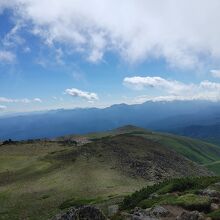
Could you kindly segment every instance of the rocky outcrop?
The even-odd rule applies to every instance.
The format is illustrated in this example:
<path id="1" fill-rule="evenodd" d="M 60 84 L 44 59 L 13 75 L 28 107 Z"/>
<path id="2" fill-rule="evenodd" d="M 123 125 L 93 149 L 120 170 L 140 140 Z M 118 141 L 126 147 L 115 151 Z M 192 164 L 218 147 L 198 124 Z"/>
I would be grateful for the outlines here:
<path id="1" fill-rule="evenodd" d="M 207 188 L 207 189 L 200 191 L 200 194 L 203 195 L 211 197 L 220 198 L 220 192 L 217 191 L 212 189 Z"/>
<path id="2" fill-rule="evenodd" d="M 155 206 L 155 207 L 148 209 L 142 209 L 137 207 L 133 210 L 131 214 L 127 213 L 122 213 L 122 219 L 129 220 L 158 220 L 162 218 L 163 217 L 167 217 L 170 213 L 167 209 L 161 206 Z"/>
<path id="3" fill-rule="evenodd" d="M 74 207 L 70 209 L 65 213 L 64 214 L 60 214 L 51 219 L 52 220 L 105 220 L 107 219 L 104 215 L 99 209 L 92 206 L 81 206 L 83 207 L 75 208 Z"/>
<path id="4" fill-rule="evenodd" d="M 157 206 L 153 207 L 150 211 L 150 214 L 156 217 L 167 217 L 170 213 L 167 209 L 161 206 Z"/>
<path id="5" fill-rule="evenodd" d="M 142 137 L 125 134 L 121 135 L 99 139 L 91 143 L 84 145 L 78 149 L 77 156 L 83 155 L 87 155 L 87 159 L 96 158 L 98 154 L 102 156 L 97 160 L 103 160 L 116 170 L 125 175 L 131 177 L 142 178 L 148 181 L 160 181 L 164 179 L 175 177 L 196 176 L 211 176 L 213 172 L 211 172 L 204 167 L 197 164 L 171 149 L 166 147 L 158 142 Z"/>
<path id="6" fill-rule="evenodd" d="M 200 212 L 196 211 L 189 212 L 187 211 L 183 211 L 185 212 L 181 212 L 183 213 L 175 219 L 178 220 L 205 220 L 205 218 Z"/>

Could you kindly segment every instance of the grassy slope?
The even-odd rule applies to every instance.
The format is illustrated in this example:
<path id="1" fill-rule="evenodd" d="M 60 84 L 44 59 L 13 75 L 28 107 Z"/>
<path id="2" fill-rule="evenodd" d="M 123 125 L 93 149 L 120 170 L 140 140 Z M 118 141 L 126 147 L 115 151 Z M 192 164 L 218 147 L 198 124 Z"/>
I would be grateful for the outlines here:
<path id="1" fill-rule="evenodd" d="M 207 168 L 212 171 L 218 175 L 220 175 L 220 161 L 217 161 L 212 163 L 206 164 L 206 166 Z"/>
<path id="2" fill-rule="evenodd" d="M 118 195 L 122 196 L 142 187 L 148 183 L 142 179 L 135 179 L 124 175 L 113 169 L 103 161 L 90 160 L 88 164 L 87 159 L 83 157 L 76 161 L 62 160 L 63 161 L 49 159 L 54 155 L 64 152 L 67 153 L 70 151 L 70 147 L 66 147 L 60 144 L 54 143 L 43 143 L 41 144 L 29 144 L 7 145 L 0 147 L 1 154 L 0 161 L 0 219 L 47 219 L 55 214 L 60 212 L 59 206 L 64 202 L 71 199 L 92 199 L 98 201 L 118 197 Z"/>
<path id="3" fill-rule="evenodd" d="M 56 154 L 59 155 L 63 152 L 68 154 L 74 146 L 66 146 L 61 143 L 53 142 L 43 142 L 29 144 L 25 143 L 21 144 L 0 146 L 0 219 L 43 219 L 47 219 L 60 211 L 59 206 L 64 203 L 81 199 L 86 199 L 91 202 L 95 203 L 111 199 L 115 199 L 146 186 L 147 182 L 140 178 L 133 178 L 123 174 L 114 169 L 104 160 L 99 160 L 91 159 L 88 164 L 88 158 L 85 156 L 71 162 L 67 157 L 65 160 L 53 159 Z M 131 133 L 134 135 L 140 135 L 165 145 L 200 163 L 212 163 L 218 159 L 219 161 L 218 152 L 220 151 L 217 146 L 191 139 L 170 135 L 160 134 L 129 126 L 114 131 L 96 134 L 90 134 L 86 136 L 89 138 L 98 138 L 106 136 L 127 133 Z M 206 155 L 199 153 L 204 150 Z"/>
<path id="4" fill-rule="evenodd" d="M 203 164 L 209 163 L 220 159 L 220 147 L 213 144 L 212 144 L 195 139 L 167 134 L 154 133 L 149 135 L 150 134 L 142 135 L 148 138 L 151 138 L 158 141 L 166 146 L 171 148 L 188 158 L 198 163 Z"/>
<path id="5" fill-rule="evenodd" d="M 85 135 L 89 138 L 99 138 L 111 135 L 113 136 L 118 134 L 129 133 L 135 135 L 141 136 L 146 138 L 160 143 L 167 147 L 172 149 L 176 151 L 191 160 L 200 164 L 207 164 L 212 163 L 219 160 L 220 158 L 220 146 L 210 143 L 206 142 L 196 139 L 180 136 L 169 134 L 156 132 L 152 132 L 144 129 L 133 126 L 126 126 L 115 130 L 103 133 L 94 133 L 87 135 Z"/>
<path id="6" fill-rule="evenodd" d="M 99 138 L 111 135 L 113 136 L 118 134 L 129 133 L 136 135 L 139 135 L 146 138 L 160 143 L 167 147 L 171 148 L 189 159 L 197 163 L 201 164 L 205 166 L 216 174 L 220 176 L 220 145 L 215 144 L 206 142 L 201 140 L 175 135 L 163 133 L 156 132 L 152 132 L 144 129 L 133 126 L 127 126 L 116 129 L 112 131 L 101 133 L 93 133 L 86 135 L 89 138 Z"/>

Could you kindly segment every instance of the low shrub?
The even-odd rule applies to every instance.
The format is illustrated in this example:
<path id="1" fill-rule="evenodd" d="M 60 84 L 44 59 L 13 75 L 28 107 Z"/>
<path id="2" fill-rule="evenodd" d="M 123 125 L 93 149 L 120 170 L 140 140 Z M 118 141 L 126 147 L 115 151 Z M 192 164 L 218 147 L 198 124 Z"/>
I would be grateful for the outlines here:
<path id="1" fill-rule="evenodd" d="M 175 205 L 179 205 L 189 210 L 196 210 L 206 212 L 208 212 L 210 208 L 211 201 L 209 197 L 196 195 L 194 194 L 187 194 L 182 196 L 181 196 L 177 198 L 174 202 Z"/>
<path id="2" fill-rule="evenodd" d="M 130 195 L 125 197 L 120 207 L 122 210 L 134 208 L 138 204 L 142 201 L 148 199 L 151 194 L 157 192 L 155 193 L 162 194 L 176 192 L 185 192 L 191 190 L 196 190 L 203 189 L 207 187 L 212 184 L 220 181 L 220 176 L 216 177 L 217 176 L 214 176 L 210 177 L 190 177 L 184 178 L 172 179 L 166 180 L 160 183 L 152 185 L 153 186 L 148 186 L 145 188 L 140 189 L 142 190 L 137 191 Z"/>
<path id="3" fill-rule="evenodd" d="M 208 214 L 207 217 L 211 217 L 212 220 L 219 220 L 220 218 L 220 209 L 218 210 L 217 210 Z"/>

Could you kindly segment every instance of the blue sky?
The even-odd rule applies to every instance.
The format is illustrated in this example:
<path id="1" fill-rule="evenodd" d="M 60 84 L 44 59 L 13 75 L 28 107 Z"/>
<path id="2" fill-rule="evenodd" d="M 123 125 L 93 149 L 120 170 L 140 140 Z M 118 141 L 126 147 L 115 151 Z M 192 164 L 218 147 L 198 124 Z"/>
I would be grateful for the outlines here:
<path id="1" fill-rule="evenodd" d="M 177 2 L 173 0 L 164 1 L 160 0 L 153 1 L 133 0 L 124 1 L 108 0 L 93 0 L 89 2 L 83 0 L 65 1 L 53 0 L 46 1 L 34 0 L 1 0 L 0 5 L 0 113 L 33 111 L 62 108 L 89 107 L 103 107 L 118 103 L 141 103 L 145 101 L 200 100 L 220 101 L 220 30 L 218 26 L 220 4 L 218 0 L 200 2 L 199 0 Z M 199 5 L 201 11 L 197 11 Z"/>

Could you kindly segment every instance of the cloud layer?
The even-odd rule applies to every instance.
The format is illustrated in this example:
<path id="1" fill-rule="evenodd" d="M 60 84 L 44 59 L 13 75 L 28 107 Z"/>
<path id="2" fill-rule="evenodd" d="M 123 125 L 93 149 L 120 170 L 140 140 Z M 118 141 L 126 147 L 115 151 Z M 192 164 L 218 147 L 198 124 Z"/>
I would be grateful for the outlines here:
<path id="1" fill-rule="evenodd" d="M 51 46 L 57 43 L 68 46 L 68 51 L 79 52 L 91 62 L 96 62 L 102 60 L 104 55 L 108 51 L 114 51 L 130 62 L 134 62 L 144 60 L 150 58 L 163 58 L 172 66 L 192 68 L 200 66 L 204 63 L 207 57 L 213 60 L 220 58 L 220 43 L 219 45 L 220 33 L 219 25 L 220 15 L 219 11 L 220 5 L 220 0 L 192 0 L 169 0 L 165 1 L 161 0 L 92 0 L 88 1 L 84 0 L 50 0 L 46 1 L 32 0 L 3 0 L 0 4 L 0 11 L 7 7 L 14 9 L 16 18 L 22 23 L 31 25 L 30 29 L 33 34 L 42 38 L 47 45 Z"/>
<path id="2" fill-rule="evenodd" d="M 7 107 L 3 105 L 0 105 L 0 111 L 3 111 L 7 109 Z"/>
<path id="3" fill-rule="evenodd" d="M 39 98 L 29 99 L 26 98 L 22 99 L 14 99 L 2 97 L 0 97 L 0 103 L 24 103 L 28 104 L 27 103 L 37 102 L 41 102 L 43 101 Z"/>
<path id="4" fill-rule="evenodd" d="M 212 70 L 210 71 L 212 76 L 216 78 L 220 78 L 220 70 L 219 69 L 217 70 Z"/>
<path id="5" fill-rule="evenodd" d="M 163 95 L 152 96 L 148 95 L 139 96 L 137 99 L 138 102 L 142 102 L 151 100 L 154 101 L 159 101 L 190 100 L 203 100 L 216 101 L 220 101 L 220 83 L 212 82 L 207 80 L 203 81 L 198 84 L 193 83 L 189 84 L 184 83 L 174 80 L 169 80 L 159 77 L 144 77 L 137 76 L 133 77 L 125 77 L 123 83 L 130 88 L 138 90 L 143 90 L 147 88 L 162 93 Z"/>
<path id="6" fill-rule="evenodd" d="M 74 97 L 79 97 L 85 99 L 89 101 L 95 101 L 99 99 L 97 94 L 96 93 L 92 93 L 80 90 L 75 88 L 70 88 L 72 89 L 66 89 L 65 92 L 67 94 Z"/>

